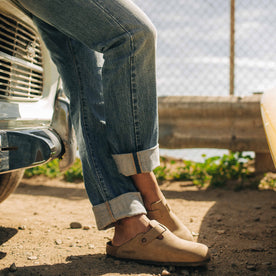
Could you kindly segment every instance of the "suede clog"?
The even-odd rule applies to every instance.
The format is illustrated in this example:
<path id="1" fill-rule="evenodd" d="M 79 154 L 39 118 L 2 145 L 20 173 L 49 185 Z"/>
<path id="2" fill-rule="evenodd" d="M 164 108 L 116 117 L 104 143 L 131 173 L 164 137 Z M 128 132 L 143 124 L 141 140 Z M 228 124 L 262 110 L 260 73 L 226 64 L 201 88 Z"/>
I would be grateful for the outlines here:
<path id="1" fill-rule="evenodd" d="M 150 220 L 156 220 L 160 223 L 164 225 L 174 234 L 180 238 L 189 241 L 193 241 L 193 237 L 190 231 L 189 230 L 179 219 L 172 211 L 166 200 L 161 200 L 156 202 L 151 205 L 151 210 L 147 210 L 147 215 Z"/>
<path id="2" fill-rule="evenodd" d="M 113 246 L 111 242 L 108 242 L 106 248 L 107 255 L 120 259 L 136 261 L 142 263 L 160 265 L 189 266 L 198 266 L 205 265 L 210 259 L 208 247 L 202 244 L 184 240 L 179 238 L 176 236 L 164 226 L 153 219 L 150 223 L 151 228 L 148 232 L 139 234 L 127 242 L 119 246 Z"/>

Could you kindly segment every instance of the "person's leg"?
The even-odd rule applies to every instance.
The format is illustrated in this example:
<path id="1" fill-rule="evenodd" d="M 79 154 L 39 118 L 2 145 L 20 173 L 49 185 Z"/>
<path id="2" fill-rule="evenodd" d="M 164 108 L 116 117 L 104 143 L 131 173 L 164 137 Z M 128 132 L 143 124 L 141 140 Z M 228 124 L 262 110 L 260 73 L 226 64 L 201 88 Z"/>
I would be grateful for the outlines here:
<path id="1" fill-rule="evenodd" d="M 155 176 L 153 172 L 149 173 L 144 173 L 131 176 L 135 184 L 135 185 L 140 192 L 143 199 L 144 204 L 147 210 L 150 210 L 152 204 L 165 198 L 164 197 L 164 196 L 160 189 L 157 181 Z"/>
<path id="2" fill-rule="evenodd" d="M 135 192 L 135 190 L 129 178 L 119 174 L 112 158 L 108 158 L 109 152 L 104 150 L 106 148 L 106 134 L 103 126 L 105 121 L 104 106 L 104 102 L 102 93 L 101 74 L 101 67 L 102 63 L 101 56 L 84 45 L 72 39 L 61 33 L 55 28 L 35 17 L 33 19 L 38 27 L 56 65 L 63 80 L 63 84 L 66 94 L 71 100 L 70 112 L 73 124 L 76 131 L 84 172 L 85 183 L 88 194 L 92 204 L 95 204 L 95 199 L 99 198 L 99 190 L 95 188 L 95 169 L 90 170 L 89 164 L 94 156 L 89 156 L 86 146 L 87 141 L 95 140 L 94 135 L 100 135 L 103 146 L 95 142 L 90 146 L 97 145 L 93 153 L 97 156 L 99 148 L 102 150 L 101 155 L 101 160 L 102 164 L 109 168 L 109 172 L 114 180 L 127 186 Z M 119 245 L 139 233 L 148 229 L 149 220 L 144 215 L 136 216 L 144 210 L 140 206 L 137 211 L 131 210 L 125 210 L 135 216 L 115 223 L 115 234 L 113 240 L 115 245 Z M 145 173 L 132 176 L 136 188 L 141 194 L 147 210 L 149 210 L 152 203 L 164 198 L 153 173 Z M 81 70 L 81 76 L 85 80 L 82 84 L 83 90 L 80 89 L 78 79 L 77 69 L 78 65 L 76 62 L 83 64 L 78 70 Z M 80 127 L 85 123 L 81 113 L 84 109 L 90 122 L 86 128 Z M 89 135 L 85 142 L 84 134 Z M 190 240 L 187 234 L 184 238 Z M 88 134 L 84 133 L 88 127 Z"/>
<path id="3" fill-rule="evenodd" d="M 53 57 L 56 50 L 55 62 L 60 64 L 60 72 L 68 86 L 74 95 L 71 109 L 79 110 L 72 115 L 75 125 L 81 126 L 76 132 L 82 132 L 83 143 L 79 142 L 81 154 L 86 154 L 87 158 L 83 160 L 84 174 L 86 178 L 86 188 L 92 202 L 99 229 L 105 228 L 122 218 L 146 213 L 136 188 L 128 176 L 143 172 L 149 172 L 159 164 L 159 160 L 157 139 L 158 135 L 157 118 L 157 102 L 155 86 L 155 31 L 145 15 L 129 1 L 35 1 L 21 0 L 22 4 L 41 19 L 60 31 L 67 39 L 60 38 L 61 50 L 57 50 L 59 44 L 52 46 L 50 50 Z M 104 62 L 102 70 L 102 89 L 101 100 L 104 99 L 104 118 L 95 118 L 93 109 L 89 106 L 97 106 L 93 102 L 98 97 L 94 95 L 98 88 L 91 92 L 92 81 L 88 71 L 93 72 L 87 61 L 85 48 L 103 52 Z M 94 185 L 98 191 L 95 196 Z M 65 59 L 67 53 L 70 58 Z"/>
<path id="4" fill-rule="evenodd" d="M 96 220 L 100 229 L 105 227 L 121 218 L 142 214 L 146 214 L 141 197 L 130 178 L 120 174 L 109 150 L 107 138 L 105 116 L 105 109 L 102 89 L 101 72 L 102 60 L 100 55 L 81 43 L 67 36 L 60 32 L 55 28 L 44 22 L 36 17 L 32 18 L 37 26 L 47 47 L 50 51 L 52 59 L 55 63 L 62 78 L 64 90 L 70 101 L 70 114 L 77 138 L 82 165 L 86 189 L 90 200 L 94 207 L 105 203 L 105 197 L 111 200 L 117 196 L 121 197 L 119 201 L 121 207 L 114 210 L 115 214 L 113 219 L 108 216 L 105 212 L 95 213 Z"/>
<path id="5" fill-rule="evenodd" d="M 100 230 L 115 224 L 115 232 L 122 228 L 125 236 L 129 225 L 132 233 L 125 239 L 131 241 L 140 239 L 141 235 L 147 235 L 140 240 L 146 246 L 151 241 L 150 256 L 145 257 L 148 262 L 153 257 L 154 261 L 169 262 L 175 261 L 180 264 L 187 264 L 188 259 L 196 265 L 209 259 L 207 246 L 186 242 L 173 242 L 177 238 L 162 226 L 148 220 L 142 200 L 129 176 L 144 173 L 151 172 L 154 167 L 159 164 L 157 138 L 157 107 L 155 85 L 154 54 L 155 46 L 154 31 L 147 19 L 130 1 L 45 1 L 22 0 L 27 9 L 33 12 L 42 19 L 57 27 L 59 31 L 67 37 L 65 44 L 60 42 L 65 48 L 58 51 L 55 47 L 60 45 L 53 45 L 51 52 L 54 58 L 54 50 L 57 50 L 56 60 L 61 74 L 65 73 L 65 86 L 70 85 L 71 114 L 78 136 L 84 171 L 86 188 L 93 205 L 94 213 Z M 99 74 L 89 66 L 89 62 L 82 58 L 90 52 L 84 49 L 102 51 L 105 60 L 102 72 L 103 84 L 104 114 L 101 110 L 102 95 L 92 96 L 97 89 L 86 90 L 91 86 L 91 72 Z M 108 250 L 109 255 L 120 256 L 114 252 L 121 248 L 113 244 Z M 141 250 L 135 250 L 132 258 L 137 260 L 137 254 L 143 259 L 143 251 L 148 253 L 146 248 Z M 65 59 L 62 50 L 67 51 L 71 60 Z M 163 255 L 155 254 L 156 249 L 161 250 Z M 129 244 L 119 239 L 118 244 Z M 85 78 L 89 79 L 87 87 Z M 168 237 L 163 240 L 162 235 Z M 140 235 L 135 236 L 134 231 Z"/>
<path id="6" fill-rule="evenodd" d="M 70 114 L 76 134 L 83 166 L 86 189 L 90 200 L 94 205 L 101 196 L 98 187 L 95 183 L 95 169 L 90 163 L 94 164 L 93 158 L 99 154 L 102 165 L 110 170 L 103 175 L 110 173 L 114 182 L 120 183 L 126 187 L 130 193 L 138 193 L 130 178 L 119 174 L 116 165 L 105 145 L 107 142 L 105 130 L 105 125 L 104 102 L 102 93 L 101 72 L 102 60 L 99 54 L 91 50 L 84 45 L 68 37 L 60 32 L 55 28 L 44 22 L 36 17 L 33 17 L 33 21 L 37 26 L 48 48 L 62 78 L 64 91 L 71 101 L 70 108 Z M 133 209 L 124 209 L 128 214 L 126 218 L 115 222 L 114 244 L 118 245 L 128 240 L 140 232 L 148 230 L 149 221 L 144 214 L 145 210 L 139 201 L 135 204 L 135 197 L 133 197 L 131 205 Z M 77 61 L 84 64 L 78 68 L 81 72 L 81 75 L 85 81 L 82 84 L 83 89 L 80 90 L 77 71 Z M 92 140 L 93 155 L 89 155 L 85 144 Z M 85 124 L 83 116 L 80 114 L 85 110 L 86 115 L 89 123 L 84 129 L 81 125 Z M 102 144 L 95 141 L 95 136 L 99 136 Z M 88 139 L 83 135 L 89 135 Z"/>
<path id="7" fill-rule="evenodd" d="M 63 79 L 65 88 L 69 97 L 72 98 L 71 105 L 71 114 L 78 137 L 84 172 L 86 187 L 90 199 L 94 206 L 104 201 L 94 201 L 100 198 L 101 188 L 109 182 L 116 187 L 121 184 L 122 188 L 115 196 L 122 193 L 126 186 L 129 193 L 134 191 L 129 179 L 123 177 L 117 173 L 114 163 L 109 157 L 111 152 L 108 148 L 112 144 L 108 138 L 110 132 L 106 118 L 106 112 L 112 120 L 111 124 L 115 125 L 113 133 L 119 127 L 124 128 L 120 132 L 123 137 L 112 138 L 112 141 L 123 141 L 134 140 L 132 147 L 140 148 L 136 143 L 139 137 L 139 129 L 137 128 L 136 141 L 134 137 L 130 138 L 129 130 L 125 131 L 126 127 L 118 117 L 118 113 L 115 106 L 108 108 L 108 103 L 112 103 L 119 93 L 110 89 L 104 89 L 110 91 L 104 102 L 103 89 L 101 79 L 101 60 L 96 52 L 76 40 L 71 38 L 59 31 L 54 27 L 37 18 L 34 18 L 37 24 L 57 66 Z M 129 97 L 136 94 L 142 94 L 139 102 L 133 101 L 133 109 L 151 106 L 152 112 L 132 111 L 132 120 L 139 119 L 135 113 L 144 117 L 136 122 L 140 123 L 140 127 L 146 134 L 150 133 L 147 126 L 145 118 L 148 114 L 152 121 L 150 128 L 156 124 L 157 117 L 156 104 L 155 79 L 154 75 L 155 71 L 153 67 L 155 42 L 150 43 L 151 49 L 147 48 L 145 52 L 150 52 L 152 57 L 149 62 L 151 71 L 150 86 L 145 90 L 132 92 L 130 87 Z M 144 170 L 151 170 L 146 166 L 158 163 L 156 151 L 151 149 L 128 154 L 115 155 L 115 160 L 117 164 L 127 175 Z M 150 204 L 162 198 L 162 194 L 152 173 L 142 173 L 133 178 L 135 185 L 142 194 L 143 198 L 150 211 Z M 47 7 L 47 1 L 42 1 L 42 8 L 38 5 L 32 5 L 33 9 L 45 11 Z M 125 107 L 131 104 L 127 101 L 117 105 L 123 110 L 118 110 L 123 116 Z M 97 172 L 94 165 L 90 170 L 91 163 L 95 164 L 99 162 L 98 168 L 105 168 L 105 173 Z M 143 210 L 139 205 L 139 211 L 128 210 L 129 214 L 135 215 Z M 97 179 L 93 179 L 95 175 L 103 175 L 104 182 Z M 155 132 L 154 137 L 154 142 L 157 137 L 157 127 L 154 127 L 151 131 Z M 97 187 L 97 183 L 92 184 L 93 181 L 100 183 L 96 194 L 93 187 Z M 102 145 L 96 142 L 97 137 L 104 137 L 101 139 Z M 142 135 L 143 140 L 149 140 L 149 136 Z M 144 15 L 142 14 L 143 23 L 147 25 L 150 24 L 145 21 Z M 146 99 L 145 94 L 149 95 L 150 101 Z M 108 174 L 112 176 L 112 180 L 108 178 Z M 139 125 L 135 124 L 134 131 Z M 92 152 L 88 151 L 87 144 Z M 190 237 L 183 236 L 185 238 L 190 240 Z M 66 27 L 67 21 L 62 26 Z M 86 118 L 82 113 L 87 113 Z M 109 191 L 109 186 L 104 189 Z M 51 13 L 50 18 L 55 17 Z M 132 84 L 136 89 L 136 83 Z M 126 114 L 131 113 L 128 109 Z M 117 89 L 126 88 L 122 86 Z M 129 164 L 135 164 L 133 165 L 129 168 Z M 123 94 L 128 94 L 125 90 Z M 111 91 L 115 95 L 110 95 Z M 105 216 L 100 216 L 100 218 L 105 218 Z M 54 0 L 49 6 L 53 5 Z M 27 1 L 28 4 L 33 1 Z M 147 161 L 153 159 L 150 163 Z M 148 174 L 150 177 L 145 178 Z M 83 149 L 81 145 L 85 145 Z M 116 186 L 112 184 L 116 182 Z M 147 144 L 154 145 L 147 142 Z M 117 219 L 118 215 L 114 217 Z"/>

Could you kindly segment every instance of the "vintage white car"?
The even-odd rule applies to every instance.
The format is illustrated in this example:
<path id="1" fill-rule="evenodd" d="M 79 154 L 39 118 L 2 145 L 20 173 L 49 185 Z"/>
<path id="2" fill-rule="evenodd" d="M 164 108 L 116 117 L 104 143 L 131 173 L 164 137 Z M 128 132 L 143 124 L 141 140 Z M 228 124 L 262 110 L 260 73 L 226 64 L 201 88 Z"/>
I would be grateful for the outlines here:
<path id="1" fill-rule="evenodd" d="M 76 145 L 69 115 L 69 101 L 64 95 L 58 73 L 50 58 L 49 54 L 31 19 L 14 4 L 10 1 L 0 0 L 0 202 L 7 198 L 10 193 L 16 188 L 22 177 L 25 169 L 45 163 L 55 158 L 62 158 L 60 164 L 62 170 L 74 162 Z"/>

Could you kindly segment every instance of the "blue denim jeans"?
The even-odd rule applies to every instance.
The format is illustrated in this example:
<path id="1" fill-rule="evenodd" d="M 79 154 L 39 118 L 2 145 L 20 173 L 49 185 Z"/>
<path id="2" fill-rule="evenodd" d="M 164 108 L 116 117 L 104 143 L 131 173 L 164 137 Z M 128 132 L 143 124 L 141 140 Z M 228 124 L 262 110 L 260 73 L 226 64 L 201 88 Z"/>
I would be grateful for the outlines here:
<path id="1" fill-rule="evenodd" d="M 111 226 L 118 220 L 123 218 L 146 213 L 140 193 L 136 188 L 130 176 L 136 174 L 152 171 L 159 164 L 158 127 L 155 63 L 156 32 L 151 22 L 143 12 L 129 0 L 18 0 L 21 5 L 32 14 L 33 20 L 37 26 L 63 81 L 64 89 L 70 100 L 70 113 L 77 138 L 82 165 L 86 190 L 92 204 L 98 228 L 105 229 Z"/>

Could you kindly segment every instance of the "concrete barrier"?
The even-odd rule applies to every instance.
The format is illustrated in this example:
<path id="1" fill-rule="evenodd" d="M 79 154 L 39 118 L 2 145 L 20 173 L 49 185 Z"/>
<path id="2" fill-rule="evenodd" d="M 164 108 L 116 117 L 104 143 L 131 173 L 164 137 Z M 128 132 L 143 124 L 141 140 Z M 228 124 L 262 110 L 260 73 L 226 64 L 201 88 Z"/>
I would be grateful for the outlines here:
<path id="1" fill-rule="evenodd" d="M 269 151 L 263 126 L 260 109 L 260 103 L 261 95 L 251 95 L 253 96 L 241 97 L 234 96 L 216 97 L 194 96 L 177 96 L 159 97 L 159 114 L 160 136 L 159 142 L 161 148 L 177 149 L 180 148 L 209 148 L 228 149 L 234 151 L 254 151 L 256 154 L 256 171 L 260 172 L 275 170 Z"/>

